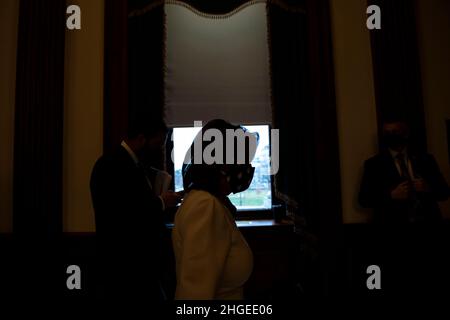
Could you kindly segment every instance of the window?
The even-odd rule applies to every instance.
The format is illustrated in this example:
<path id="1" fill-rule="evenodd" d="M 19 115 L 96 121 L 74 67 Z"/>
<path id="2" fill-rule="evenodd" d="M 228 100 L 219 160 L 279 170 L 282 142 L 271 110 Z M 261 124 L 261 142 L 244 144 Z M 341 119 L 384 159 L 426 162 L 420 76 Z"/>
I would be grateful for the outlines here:
<path id="1" fill-rule="evenodd" d="M 259 143 L 252 164 L 255 168 L 255 173 L 251 185 L 246 191 L 239 193 L 230 195 L 230 199 L 238 210 L 263 210 L 270 209 L 272 205 L 272 195 L 270 169 L 270 152 L 269 125 L 250 125 L 245 127 L 251 131 L 259 133 Z M 174 175 L 175 191 L 183 190 L 182 169 L 184 158 L 196 135 L 201 128 L 199 127 L 180 127 L 173 129 L 173 149 Z"/>
<path id="2" fill-rule="evenodd" d="M 239 210 L 266 210 L 272 207 L 272 188 L 270 172 L 270 154 L 269 125 L 272 121 L 272 115 L 270 94 L 269 57 L 267 30 L 267 15 L 265 3 L 255 3 L 238 10 L 229 16 L 216 17 L 206 14 L 199 15 L 196 11 L 175 3 L 165 3 L 166 21 L 165 100 L 166 122 L 173 130 L 174 188 L 178 191 L 183 188 L 182 167 L 185 155 L 200 128 L 192 126 L 195 121 L 207 122 L 213 119 L 223 119 L 232 123 L 243 125 L 251 131 L 258 132 L 260 138 L 259 145 L 252 163 L 255 168 L 255 173 L 250 187 L 244 193 L 232 194 L 229 198 Z"/>

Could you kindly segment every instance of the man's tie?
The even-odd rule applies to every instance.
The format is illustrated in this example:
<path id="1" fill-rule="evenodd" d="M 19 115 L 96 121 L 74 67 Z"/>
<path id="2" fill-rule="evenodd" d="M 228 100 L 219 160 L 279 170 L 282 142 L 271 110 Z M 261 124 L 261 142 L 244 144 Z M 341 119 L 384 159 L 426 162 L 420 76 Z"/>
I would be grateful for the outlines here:
<path id="1" fill-rule="evenodd" d="M 403 153 L 399 153 L 396 157 L 398 162 L 400 166 L 401 173 L 401 177 L 409 181 L 413 180 L 412 179 L 410 175 L 406 161 L 405 156 Z"/>
<path id="2" fill-rule="evenodd" d="M 405 157 L 405 155 L 401 153 L 399 153 L 396 157 L 399 163 L 401 171 L 401 176 L 408 181 L 411 188 L 411 192 L 409 196 L 409 200 L 411 201 L 411 206 L 409 209 L 408 216 L 409 222 L 414 222 L 416 221 L 420 218 L 417 216 L 420 204 L 420 200 L 419 200 L 412 184 L 412 178 L 409 172 L 407 164 Z"/>

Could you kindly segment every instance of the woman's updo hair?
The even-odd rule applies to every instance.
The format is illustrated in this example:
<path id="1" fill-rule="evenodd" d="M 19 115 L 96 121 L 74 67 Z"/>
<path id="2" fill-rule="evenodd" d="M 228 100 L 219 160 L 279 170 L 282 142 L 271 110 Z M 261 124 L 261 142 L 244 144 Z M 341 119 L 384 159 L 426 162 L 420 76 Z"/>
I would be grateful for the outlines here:
<path id="1" fill-rule="evenodd" d="M 234 131 L 241 129 L 244 133 L 250 133 L 246 128 L 238 125 L 234 125 L 222 119 L 215 119 L 208 122 L 197 135 L 186 154 L 185 161 L 182 168 L 183 180 L 183 186 L 186 191 L 193 189 L 198 189 L 207 191 L 213 194 L 217 194 L 219 186 L 218 184 L 221 174 L 220 170 L 224 165 L 231 166 L 241 166 L 244 164 L 237 164 L 238 154 L 236 139 L 233 136 L 234 156 L 233 164 L 226 164 L 227 154 L 226 145 L 232 141 L 227 141 L 227 136 L 226 131 L 230 129 Z M 203 158 L 204 151 L 206 147 L 215 141 L 202 141 L 202 138 L 209 129 L 215 129 L 221 132 L 223 141 L 222 163 L 206 164 Z M 256 146 L 252 145 L 247 137 L 245 140 L 245 160 L 244 165 L 249 165 L 256 151 Z M 194 143 L 202 143 L 201 150 L 202 154 L 200 163 L 194 162 Z M 255 132 L 251 134 L 256 137 L 256 142 L 259 137 Z"/>

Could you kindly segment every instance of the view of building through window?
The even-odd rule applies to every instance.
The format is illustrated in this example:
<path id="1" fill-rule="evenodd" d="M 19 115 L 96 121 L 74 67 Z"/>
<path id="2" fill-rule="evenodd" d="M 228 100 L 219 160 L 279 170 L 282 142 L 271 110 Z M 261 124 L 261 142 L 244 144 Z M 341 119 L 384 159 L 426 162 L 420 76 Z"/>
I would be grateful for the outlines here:
<path id="1" fill-rule="evenodd" d="M 267 209 L 271 208 L 272 202 L 270 166 L 270 150 L 269 129 L 269 125 L 250 125 L 245 127 L 251 132 L 257 132 L 259 135 L 259 143 L 252 164 L 255 168 L 255 172 L 254 177 L 250 186 L 246 191 L 239 193 L 230 195 L 230 199 L 238 210 L 244 210 Z M 173 142 L 174 148 L 173 153 L 175 180 L 175 191 L 183 190 L 182 167 L 185 156 L 195 137 L 201 128 L 199 127 L 182 127 L 173 129 Z"/>

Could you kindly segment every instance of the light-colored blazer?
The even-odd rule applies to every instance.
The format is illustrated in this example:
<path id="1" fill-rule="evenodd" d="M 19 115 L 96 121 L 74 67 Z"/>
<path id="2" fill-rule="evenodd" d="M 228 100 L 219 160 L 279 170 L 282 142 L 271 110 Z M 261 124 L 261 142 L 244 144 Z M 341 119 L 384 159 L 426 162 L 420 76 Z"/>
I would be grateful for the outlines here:
<path id="1" fill-rule="evenodd" d="M 243 299 L 243 286 L 251 274 L 253 266 L 253 256 L 250 248 L 236 225 L 235 221 L 230 212 L 219 199 L 206 191 L 192 190 L 185 197 L 182 204 L 176 214 L 172 238 L 176 262 L 176 269 L 177 283 L 175 299 L 187 300 L 228 299 Z"/>

